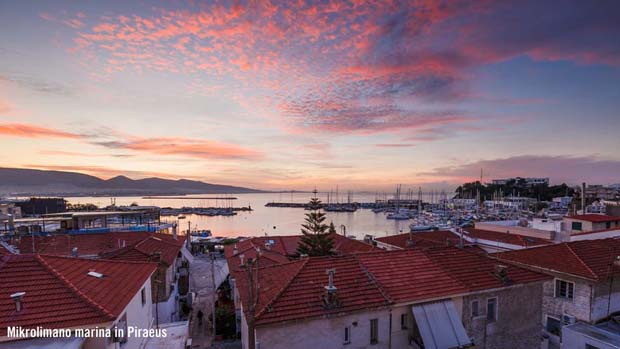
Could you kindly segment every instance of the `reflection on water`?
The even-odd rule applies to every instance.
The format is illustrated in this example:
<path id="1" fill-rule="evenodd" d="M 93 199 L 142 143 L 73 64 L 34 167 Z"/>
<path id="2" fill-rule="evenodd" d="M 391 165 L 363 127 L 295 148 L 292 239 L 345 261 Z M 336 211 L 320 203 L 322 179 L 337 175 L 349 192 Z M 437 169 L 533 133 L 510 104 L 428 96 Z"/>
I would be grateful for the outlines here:
<path id="1" fill-rule="evenodd" d="M 192 228 L 205 229 L 210 229 L 214 236 L 257 236 L 266 234 L 275 235 L 291 235 L 300 234 L 300 226 L 304 220 L 306 211 L 300 208 L 286 208 L 264 207 L 267 202 L 306 202 L 314 195 L 310 193 L 263 193 L 259 194 L 239 194 L 231 195 L 238 199 L 232 201 L 234 207 L 251 205 L 253 212 L 240 212 L 235 216 L 226 217 L 222 216 L 207 216 L 187 215 L 185 220 L 180 221 L 181 228 L 185 230 L 189 221 Z M 345 225 L 347 234 L 351 234 L 362 239 L 366 233 L 377 237 L 409 231 L 409 221 L 387 220 L 382 213 L 376 214 L 368 209 L 359 209 L 355 212 L 327 212 L 327 223 L 333 221 L 339 233 Z M 135 202 L 140 205 L 150 205 L 162 207 L 221 207 L 229 205 L 229 200 L 199 199 L 179 199 L 157 198 L 127 197 L 116 197 L 116 205 L 129 205 Z M 92 203 L 102 208 L 110 204 L 110 197 L 67 197 L 68 203 Z M 350 200 L 360 202 L 375 202 L 375 194 L 355 194 Z M 322 201 L 327 202 L 327 195 L 319 193 L 319 197 Z M 348 196 L 341 194 L 339 201 L 346 202 Z M 190 195 L 194 197 L 214 197 L 206 195 Z M 173 220 L 177 217 L 161 217 L 167 220 Z M 336 202 L 335 195 L 331 195 L 331 201 Z"/>

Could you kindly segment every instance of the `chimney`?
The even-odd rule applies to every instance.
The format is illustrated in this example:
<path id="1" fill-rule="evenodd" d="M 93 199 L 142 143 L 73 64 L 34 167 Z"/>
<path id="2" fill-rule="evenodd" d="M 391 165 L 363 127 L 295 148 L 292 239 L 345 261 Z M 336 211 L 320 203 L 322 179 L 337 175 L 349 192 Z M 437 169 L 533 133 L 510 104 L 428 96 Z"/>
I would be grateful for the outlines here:
<path id="1" fill-rule="evenodd" d="M 172 228 L 173 235 L 173 239 L 176 240 L 177 240 L 177 226 L 175 223 Z"/>
<path id="2" fill-rule="evenodd" d="M 240 263 L 240 267 L 245 267 L 244 254 L 240 254 L 242 255 L 239 255 Z"/>
<path id="3" fill-rule="evenodd" d="M 333 280 L 336 269 L 332 268 L 326 270 L 326 274 L 328 274 L 328 285 L 324 287 L 326 291 L 324 298 L 324 307 L 327 309 L 333 309 L 339 307 L 339 301 L 337 295 L 337 289 L 334 284 L 334 280 Z"/>
<path id="4" fill-rule="evenodd" d="M 497 278 L 501 281 L 503 285 L 508 285 L 512 284 L 512 280 L 509 278 L 507 270 L 509 268 L 505 265 L 497 264 L 496 266 L 495 264 L 495 269 L 494 273 Z"/>
<path id="5" fill-rule="evenodd" d="M 586 188 L 586 184 L 584 181 L 582 184 L 581 198 L 582 214 L 586 214 L 586 192 L 585 194 Z"/>
<path id="6" fill-rule="evenodd" d="M 10 295 L 10 297 L 14 300 L 16 309 L 16 312 L 21 312 L 22 308 L 22 299 L 26 292 L 18 292 Z"/>
<path id="7" fill-rule="evenodd" d="M 72 251 L 71 253 L 72 257 L 76 257 L 77 259 L 78 255 L 78 249 L 77 247 L 73 247 Z"/>
<path id="8" fill-rule="evenodd" d="M 234 244 L 233 251 L 233 256 L 235 256 L 239 253 L 238 252 L 237 244 Z"/>

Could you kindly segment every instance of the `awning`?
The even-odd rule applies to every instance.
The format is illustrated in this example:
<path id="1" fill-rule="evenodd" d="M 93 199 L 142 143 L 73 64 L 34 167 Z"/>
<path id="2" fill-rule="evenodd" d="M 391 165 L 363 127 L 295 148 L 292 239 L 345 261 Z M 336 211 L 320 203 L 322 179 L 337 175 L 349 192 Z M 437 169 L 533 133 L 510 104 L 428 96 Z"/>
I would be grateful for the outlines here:
<path id="1" fill-rule="evenodd" d="M 443 301 L 413 305 L 412 311 L 424 343 L 425 349 L 438 349 L 461 348 L 473 345 L 464 328 L 452 299 Z"/>

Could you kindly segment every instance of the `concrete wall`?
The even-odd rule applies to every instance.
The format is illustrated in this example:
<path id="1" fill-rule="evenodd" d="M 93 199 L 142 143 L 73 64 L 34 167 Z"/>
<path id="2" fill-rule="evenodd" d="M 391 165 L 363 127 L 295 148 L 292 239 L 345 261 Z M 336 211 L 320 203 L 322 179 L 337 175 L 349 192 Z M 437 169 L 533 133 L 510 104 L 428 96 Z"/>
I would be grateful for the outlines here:
<path id="1" fill-rule="evenodd" d="M 338 317 L 310 320 L 278 325 L 258 327 L 256 331 L 257 341 L 260 345 L 259 349 L 284 349 L 293 348 L 297 349 L 338 348 L 354 349 L 371 347 L 378 349 L 389 349 L 390 325 L 390 314 L 388 309 L 368 311 Z M 378 319 L 378 344 L 370 345 L 370 319 Z M 344 333 L 347 326 L 351 327 L 351 341 L 348 345 L 344 343 Z M 400 329 L 400 319 L 393 323 Z M 393 346 L 393 348 L 402 348 L 402 346 Z"/>
<path id="2" fill-rule="evenodd" d="M 553 231 L 549 231 L 524 227 L 508 225 L 505 225 L 493 223 L 478 222 L 474 225 L 476 229 L 487 230 L 505 233 L 518 234 L 526 236 L 536 237 L 546 239 L 553 240 L 555 235 Z"/>
<path id="3" fill-rule="evenodd" d="M 620 311 L 620 276 L 615 276 L 613 280 L 607 280 L 593 285 L 594 294 L 591 319 L 595 322 L 606 317 L 611 313 Z M 612 284 L 612 288 L 611 297 L 609 297 L 610 291 L 609 293 L 610 284 Z"/>
<path id="4" fill-rule="evenodd" d="M 472 338 L 477 348 L 496 349 L 510 348 L 519 349 L 539 348 L 541 341 L 541 327 L 539 320 L 542 315 L 541 301 L 543 290 L 542 281 L 495 291 L 482 293 L 463 297 L 462 306 L 462 321 L 467 332 Z M 497 297 L 497 321 L 487 323 L 487 299 Z M 478 300 L 480 316 L 471 318 L 471 304 L 473 300 Z"/>

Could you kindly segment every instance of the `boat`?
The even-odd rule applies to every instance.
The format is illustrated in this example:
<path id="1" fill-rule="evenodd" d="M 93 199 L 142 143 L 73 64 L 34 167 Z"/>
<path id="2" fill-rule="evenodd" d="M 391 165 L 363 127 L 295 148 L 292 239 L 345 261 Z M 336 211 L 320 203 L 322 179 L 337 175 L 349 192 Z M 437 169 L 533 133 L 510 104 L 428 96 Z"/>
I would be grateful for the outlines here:
<path id="1" fill-rule="evenodd" d="M 410 215 L 408 213 L 402 212 L 398 212 L 394 213 L 391 213 L 386 216 L 387 219 L 400 220 L 408 220 L 410 219 Z"/>
<path id="2" fill-rule="evenodd" d="M 429 225 L 417 225 L 413 224 L 411 225 L 410 226 L 410 231 L 413 232 L 429 231 L 433 229 L 433 227 Z"/>

